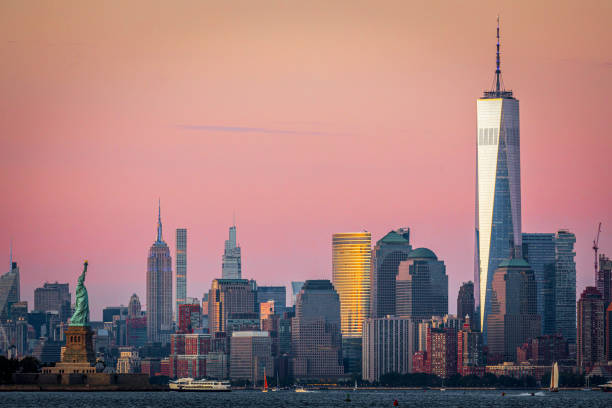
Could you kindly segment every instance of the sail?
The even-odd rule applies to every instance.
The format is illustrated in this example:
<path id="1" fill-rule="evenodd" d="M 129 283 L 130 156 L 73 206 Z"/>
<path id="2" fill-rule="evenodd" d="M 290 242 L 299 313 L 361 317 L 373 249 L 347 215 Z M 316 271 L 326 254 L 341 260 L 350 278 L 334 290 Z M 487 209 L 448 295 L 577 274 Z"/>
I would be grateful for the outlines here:
<path id="1" fill-rule="evenodd" d="M 265 367 L 264 369 L 264 389 L 268 390 L 266 389 L 268 389 L 267 377 L 265 373 Z"/>
<path id="2" fill-rule="evenodd" d="M 554 389 L 558 389 L 559 385 L 559 378 L 558 365 L 556 361 L 553 366 L 553 374 L 554 382 L 553 387 Z"/>

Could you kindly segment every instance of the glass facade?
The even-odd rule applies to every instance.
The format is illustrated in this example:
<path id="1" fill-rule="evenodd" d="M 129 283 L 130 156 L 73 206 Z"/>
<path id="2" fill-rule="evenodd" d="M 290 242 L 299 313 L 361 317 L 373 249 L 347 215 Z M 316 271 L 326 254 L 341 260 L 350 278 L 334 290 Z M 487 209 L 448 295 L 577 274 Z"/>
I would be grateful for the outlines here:
<path id="1" fill-rule="evenodd" d="M 341 314 L 341 328 L 343 343 L 343 350 L 346 372 L 361 372 L 361 347 L 362 325 L 365 318 L 370 314 L 370 279 L 371 257 L 371 232 L 357 232 L 355 233 L 342 233 L 334 234 L 332 238 L 332 249 L 333 285 L 340 298 Z"/>
<path id="2" fill-rule="evenodd" d="M 512 248 L 521 245 L 521 215 L 519 101 L 515 99 L 510 91 L 486 92 L 484 97 L 477 101 L 477 186 L 476 231 L 477 243 L 476 247 L 478 263 L 475 277 L 478 301 L 480 306 L 480 320 L 486 342 L 486 318 L 490 310 L 491 285 L 493 273 L 501 261 L 510 257 Z"/>
<path id="3" fill-rule="evenodd" d="M 237 246 L 236 229 L 236 225 L 229 228 L 229 239 L 225 241 L 225 248 L 222 260 L 222 279 L 241 279 L 241 248 Z"/>
<path id="4" fill-rule="evenodd" d="M 186 303 L 186 283 L 187 261 L 186 257 L 187 245 L 187 229 L 181 228 L 176 230 L 176 307 L 175 311 L 178 319 L 179 306 Z"/>
<path id="5" fill-rule="evenodd" d="M 538 313 L 542 318 L 542 328 L 543 334 L 552 334 L 556 333 L 555 328 L 554 282 L 555 252 L 555 235 L 552 233 L 522 233 L 522 241 L 523 255 L 534 271 L 537 288 L 537 307 Z"/>
<path id="6" fill-rule="evenodd" d="M 555 263 L 554 297 L 555 313 L 555 331 L 561 334 L 571 344 L 576 344 L 576 267 L 575 258 L 576 254 L 574 248 L 576 238 L 574 234 L 566 230 L 560 230 L 555 235 L 555 254 L 556 258 Z"/>
<path id="7" fill-rule="evenodd" d="M 409 228 L 401 228 L 395 231 L 391 231 L 380 240 L 377 243 L 372 252 L 372 270 L 370 296 L 371 297 L 370 304 L 371 311 L 370 316 L 374 318 L 387 316 L 396 314 L 396 278 L 400 262 L 406 260 L 413 247 L 409 243 Z"/>

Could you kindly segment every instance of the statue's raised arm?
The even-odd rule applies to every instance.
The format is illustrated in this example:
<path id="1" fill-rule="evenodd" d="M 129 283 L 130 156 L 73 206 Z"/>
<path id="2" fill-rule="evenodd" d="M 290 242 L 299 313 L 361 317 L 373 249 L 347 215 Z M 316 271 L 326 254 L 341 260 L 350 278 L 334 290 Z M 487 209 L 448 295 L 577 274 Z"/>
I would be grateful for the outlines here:
<path id="1" fill-rule="evenodd" d="M 76 303 L 75 310 L 70 320 L 70 326 L 89 326 L 89 314 L 88 295 L 87 290 L 84 284 L 86 274 L 88 265 L 88 261 L 84 261 L 84 268 L 82 274 L 79 276 L 76 291 Z"/>

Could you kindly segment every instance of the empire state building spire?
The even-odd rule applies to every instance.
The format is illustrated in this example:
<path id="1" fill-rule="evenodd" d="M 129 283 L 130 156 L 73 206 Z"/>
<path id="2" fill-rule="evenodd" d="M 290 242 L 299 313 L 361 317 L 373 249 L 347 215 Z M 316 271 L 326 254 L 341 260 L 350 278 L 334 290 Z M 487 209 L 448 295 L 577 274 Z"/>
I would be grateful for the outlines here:
<path id="1" fill-rule="evenodd" d="M 161 211 L 161 207 L 160 200 L 158 200 L 158 225 L 157 238 L 157 242 L 163 242 L 162 233 Z"/>

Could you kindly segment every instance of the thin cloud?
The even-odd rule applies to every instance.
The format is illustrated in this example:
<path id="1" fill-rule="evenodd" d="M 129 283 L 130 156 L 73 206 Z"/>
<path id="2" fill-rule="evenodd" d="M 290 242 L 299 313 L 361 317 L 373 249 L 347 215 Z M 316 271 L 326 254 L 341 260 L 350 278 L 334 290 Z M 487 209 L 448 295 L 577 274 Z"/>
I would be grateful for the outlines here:
<path id="1" fill-rule="evenodd" d="M 305 131 L 282 129 L 259 128 L 255 127 L 222 126 L 204 125 L 179 125 L 178 127 L 182 129 L 188 130 L 212 132 L 221 132 L 244 133 L 261 133 L 274 134 L 297 135 L 327 135 L 330 133 L 319 131 Z"/>

